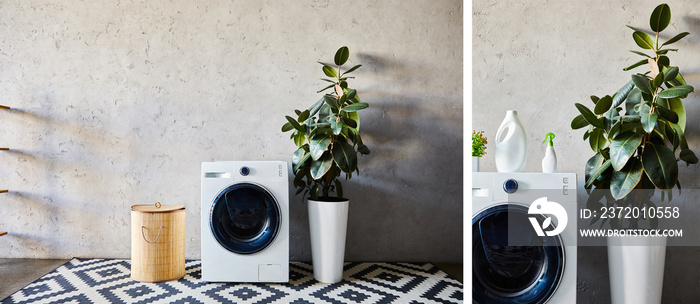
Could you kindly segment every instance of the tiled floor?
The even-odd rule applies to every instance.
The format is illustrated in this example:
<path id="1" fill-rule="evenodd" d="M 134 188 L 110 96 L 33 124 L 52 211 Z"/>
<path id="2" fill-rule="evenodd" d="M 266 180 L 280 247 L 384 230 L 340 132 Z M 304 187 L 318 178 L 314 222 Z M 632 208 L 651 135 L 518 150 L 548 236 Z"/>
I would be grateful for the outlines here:
<path id="1" fill-rule="evenodd" d="M 70 260 L 71 259 L 0 259 L 0 301 L 13 293 L 49 272 Z M 463 264 L 447 264 L 435 263 L 435 265 L 462 282 L 463 282 Z"/>

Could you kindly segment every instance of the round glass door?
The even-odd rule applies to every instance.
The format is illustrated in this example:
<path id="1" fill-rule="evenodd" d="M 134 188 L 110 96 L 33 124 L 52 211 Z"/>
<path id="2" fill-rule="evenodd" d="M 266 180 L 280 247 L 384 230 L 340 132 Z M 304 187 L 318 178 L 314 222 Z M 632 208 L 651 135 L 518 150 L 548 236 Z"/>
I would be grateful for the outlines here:
<path id="1" fill-rule="evenodd" d="M 241 254 L 252 254 L 263 250 L 270 245 L 277 235 L 281 219 L 280 211 L 277 201 L 264 187 L 253 183 L 240 183 L 229 186 L 219 193 L 211 208 L 210 221 L 212 231 L 219 244 L 230 251 Z"/>
<path id="2" fill-rule="evenodd" d="M 472 234 L 473 276 L 472 295 L 474 303 L 520 303 L 525 304 L 544 303 L 551 297 L 556 290 L 562 277 L 565 259 L 563 243 L 559 236 L 542 238 L 538 237 L 530 222 L 527 207 L 513 204 L 502 204 L 490 208 L 480 213 L 472 219 Z M 509 238 L 517 244 L 531 244 L 531 246 L 508 246 Z M 539 223 L 544 219 L 540 218 Z"/>

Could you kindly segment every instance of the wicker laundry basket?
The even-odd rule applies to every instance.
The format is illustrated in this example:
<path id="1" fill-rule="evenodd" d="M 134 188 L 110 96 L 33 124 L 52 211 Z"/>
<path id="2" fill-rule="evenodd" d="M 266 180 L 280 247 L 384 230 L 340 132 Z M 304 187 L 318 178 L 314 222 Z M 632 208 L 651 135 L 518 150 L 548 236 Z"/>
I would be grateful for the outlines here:
<path id="1" fill-rule="evenodd" d="M 175 206 L 163 205 L 157 203 L 153 205 L 132 205 L 131 210 L 131 278 L 143 282 L 160 282 L 174 280 L 184 277 L 185 273 L 185 206 L 179 205 Z"/>

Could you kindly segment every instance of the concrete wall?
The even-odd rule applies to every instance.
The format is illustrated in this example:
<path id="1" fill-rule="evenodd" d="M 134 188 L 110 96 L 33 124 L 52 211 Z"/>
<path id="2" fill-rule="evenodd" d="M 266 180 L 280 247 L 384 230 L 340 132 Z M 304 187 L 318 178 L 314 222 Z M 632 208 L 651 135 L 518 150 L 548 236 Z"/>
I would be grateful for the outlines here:
<path id="1" fill-rule="evenodd" d="M 589 95 L 611 95 L 627 82 L 631 74 L 621 69 L 638 61 L 638 56 L 627 51 L 638 49 L 632 38 L 632 31 L 624 25 L 648 29 L 650 12 L 661 2 L 624 0 L 560 1 L 536 0 L 512 1 L 473 1 L 473 34 L 473 129 L 484 130 L 491 140 L 481 165 L 484 171 L 495 171 L 493 152 L 496 132 L 508 109 L 517 110 L 528 135 L 528 162 L 526 171 L 540 171 L 545 146 L 541 144 L 547 132 L 554 132 L 559 172 L 577 172 L 579 179 L 579 188 L 583 186 L 583 171 L 585 163 L 593 154 L 587 142 L 582 141 L 583 131 L 570 130 L 570 122 L 578 113 L 573 103 L 591 104 Z M 672 16 L 672 23 L 662 34 L 661 42 L 684 30 L 692 33 L 682 41 L 673 45 L 679 52 L 670 54 L 671 63 L 679 66 L 687 82 L 699 89 L 700 84 L 700 8 L 696 0 L 669 0 Z M 666 273 L 667 283 L 664 288 L 664 303 L 683 302 L 698 298 L 697 248 L 683 247 L 670 247 L 667 254 Z M 609 303 L 609 291 L 607 275 L 607 256 L 605 248 L 580 247 L 579 252 L 579 303 Z M 694 118 L 700 117 L 699 96 L 696 91 L 685 100 L 688 122 L 686 134 L 690 147 L 697 153 L 700 149 L 700 121 Z M 679 178 L 685 190 L 700 186 L 700 166 L 681 166 Z"/>
<path id="2" fill-rule="evenodd" d="M 0 103 L 15 107 L 10 111 L 0 111 L 0 142 L 13 150 L 0 153 L 0 185 L 12 191 L 0 197 L 0 230 L 11 234 L 0 238 L 0 257 L 58 258 L 63 257 L 130 257 L 130 206 L 134 204 L 185 204 L 187 209 L 187 258 L 200 257 L 200 171 L 203 160 L 290 160 L 295 146 L 279 129 L 293 109 L 308 107 L 321 96 L 315 92 L 324 86 L 319 60 L 329 62 L 339 46 L 347 45 L 351 50 L 350 64 L 363 64 L 351 84 L 371 107 L 361 112 L 363 137 L 373 154 L 360 158 L 361 175 L 344 184 L 346 196 L 352 201 L 346 259 L 361 261 L 422 261 L 455 262 L 462 260 L 463 156 L 462 97 L 462 1 L 242 1 L 76 1 L 0 1 Z M 292 260 L 310 260 L 306 204 L 292 190 L 291 249 Z"/>

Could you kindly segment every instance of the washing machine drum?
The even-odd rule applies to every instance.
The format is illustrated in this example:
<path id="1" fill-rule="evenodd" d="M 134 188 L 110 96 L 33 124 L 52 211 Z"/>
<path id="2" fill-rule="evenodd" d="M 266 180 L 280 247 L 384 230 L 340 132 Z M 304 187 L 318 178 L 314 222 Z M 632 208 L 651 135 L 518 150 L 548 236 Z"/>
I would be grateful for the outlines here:
<path id="1" fill-rule="evenodd" d="M 524 304 L 545 303 L 553 294 L 556 290 L 562 277 L 564 266 L 564 246 L 559 236 L 542 238 L 537 236 L 530 222 L 527 207 L 514 204 L 502 204 L 490 208 L 473 217 L 472 222 L 473 285 L 472 296 L 474 303 L 515 303 Z M 526 244 L 529 246 L 507 246 L 511 237 L 511 244 Z M 541 224 L 544 219 L 540 217 L 538 220 Z"/>
<path id="2" fill-rule="evenodd" d="M 279 204 L 271 193 L 260 185 L 252 183 L 239 183 L 230 186 L 219 193 L 212 205 L 210 215 L 211 230 L 218 243 L 229 251 L 240 254 L 252 254 L 262 251 L 273 242 L 279 230 L 281 217 Z"/>

